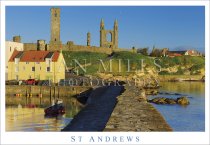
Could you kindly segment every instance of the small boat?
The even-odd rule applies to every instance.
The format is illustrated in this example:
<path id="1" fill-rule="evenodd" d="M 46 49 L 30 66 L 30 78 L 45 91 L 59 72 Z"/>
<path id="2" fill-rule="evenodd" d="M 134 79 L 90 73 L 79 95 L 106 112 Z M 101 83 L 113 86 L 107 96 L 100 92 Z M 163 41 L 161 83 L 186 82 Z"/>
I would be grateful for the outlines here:
<path id="1" fill-rule="evenodd" d="M 55 104 L 49 107 L 44 110 L 45 114 L 45 116 L 56 116 L 65 114 L 65 108 L 63 104 L 63 101 L 61 100 L 57 100 Z"/>

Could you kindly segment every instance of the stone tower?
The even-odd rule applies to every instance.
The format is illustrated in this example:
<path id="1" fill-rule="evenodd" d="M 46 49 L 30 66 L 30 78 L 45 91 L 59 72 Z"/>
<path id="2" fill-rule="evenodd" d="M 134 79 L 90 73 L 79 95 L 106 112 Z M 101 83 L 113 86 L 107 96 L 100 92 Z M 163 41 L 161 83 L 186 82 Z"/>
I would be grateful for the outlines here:
<path id="1" fill-rule="evenodd" d="M 60 39 L 60 8 L 51 8 L 51 37 L 49 49 L 52 50 L 60 50 L 62 46 L 62 43 Z"/>
<path id="2" fill-rule="evenodd" d="M 105 38 L 104 39 L 105 35 L 104 36 L 105 30 L 104 23 L 103 19 L 101 19 L 100 26 L 100 47 L 103 47 L 104 46 Z"/>
<path id="3" fill-rule="evenodd" d="M 21 36 L 14 36 L 13 38 L 13 42 L 16 42 L 21 43 Z"/>
<path id="4" fill-rule="evenodd" d="M 46 50 L 46 45 L 45 40 L 37 40 L 37 50 Z"/>
<path id="5" fill-rule="evenodd" d="M 87 46 L 90 46 L 91 40 L 91 35 L 89 31 L 87 34 Z"/>
<path id="6" fill-rule="evenodd" d="M 114 48 L 118 48 L 118 24 L 117 20 L 115 20 L 114 25 L 114 38 L 113 36 L 114 40 L 113 39 L 114 42 Z"/>
<path id="7" fill-rule="evenodd" d="M 117 20 L 115 20 L 114 25 L 114 26 L 113 30 L 106 30 L 105 27 L 103 19 L 102 18 L 100 25 L 100 47 L 104 47 L 108 48 L 117 49 L 118 47 L 118 24 Z M 111 40 L 109 41 L 107 40 L 107 36 L 110 35 L 111 35 Z"/>

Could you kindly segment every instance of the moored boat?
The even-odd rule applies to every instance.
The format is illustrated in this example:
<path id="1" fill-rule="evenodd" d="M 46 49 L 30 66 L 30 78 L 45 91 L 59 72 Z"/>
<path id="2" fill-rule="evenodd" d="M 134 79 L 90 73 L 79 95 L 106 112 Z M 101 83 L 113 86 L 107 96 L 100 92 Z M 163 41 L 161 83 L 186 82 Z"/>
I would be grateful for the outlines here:
<path id="1" fill-rule="evenodd" d="M 44 110 L 45 112 L 45 116 L 54 116 L 61 115 L 65 114 L 65 108 L 63 104 L 63 101 L 61 100 L 57 100 L 55 104 L 49 107 Z"/>

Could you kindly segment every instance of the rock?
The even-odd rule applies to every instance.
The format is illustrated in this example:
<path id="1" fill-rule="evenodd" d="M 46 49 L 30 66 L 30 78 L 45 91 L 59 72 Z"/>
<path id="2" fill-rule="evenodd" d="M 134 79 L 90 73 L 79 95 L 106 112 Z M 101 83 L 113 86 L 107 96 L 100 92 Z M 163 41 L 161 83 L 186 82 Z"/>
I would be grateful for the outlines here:
<path id="1" fill-rule="evenodd" d="M 181 105 L 189 105 L 190 102 L 189 101 L 187 98 L 188 97 L 182 96 L 184 97 L 177 98 L 177 103 Z"/>
<path id="2" fill-rule="evenodd" d="M 188 99 L 186 99 L 188 98 L 184 96 L 176 99 L 175 101 L 175 99 L 160 97 L 158 97 L 151 100 L 147 100 L 148 102 L 158 104 L 171 104 L 172 106 L 172 104 L 187 105 L 190 103 Z"/>
<path id="3" fill-rule="evenodd" d="M 159 97 L 155 98 L 151 100 L 148 101 L 156 104 L 166 104 L 168 103 L 164 100 L 167 99 L 162 97 Z"/>
<path id="4" fill-rule="evenodd" d="M 176 104 L 176 101 L 174 99 L 167 98 L 164 100 L 168 103 L 166 104 Z"/>
<path id="5" fill-rule="evenodd" d="M 166 103 L 165 98 L 160 98 L 157 102 L 157 104 L 167 104 L 167 101 Z"/>
<path id="6" fill-rule="evenodd" d="M 158 90 L 146 90 L 146 95 L 157 95 L 158 94 Z"/>

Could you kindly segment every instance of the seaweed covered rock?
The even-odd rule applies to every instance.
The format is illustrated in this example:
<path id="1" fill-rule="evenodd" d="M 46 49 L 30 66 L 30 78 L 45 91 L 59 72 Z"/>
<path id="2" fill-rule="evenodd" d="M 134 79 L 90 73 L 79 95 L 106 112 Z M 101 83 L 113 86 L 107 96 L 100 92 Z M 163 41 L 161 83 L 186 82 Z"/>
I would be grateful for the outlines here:
<path id="1" fill-rule="evenodd" d="M 158 104 L 167 104 L 174 105 L 172 104 L 186 105 L 190 104 L 190 103 L 187 97 L 183 96 L 185 97 L 181 97 L 176 99 L 161 97 L 157 97 L 153 99 L 149 100 L 148 101 L 148 102 Z"/>
<path id="2" fill-rule="evenodd" d="M 168 103 L 164 100 L 167 99 L 162 97 L 158 97 L 156 98 L 155 98 L 151 100 L 149 100 L 149 102 L 157 104 L 166 104 Z"/>
<path id="3" fill-rule="evenodd" d="M 189 105 L 190 102 L 189 101 L 187 97 L 183 96 L 184 97 L 177 98 L 176 102 L 177 100 L 177 104 L 184 105 Z"/>

